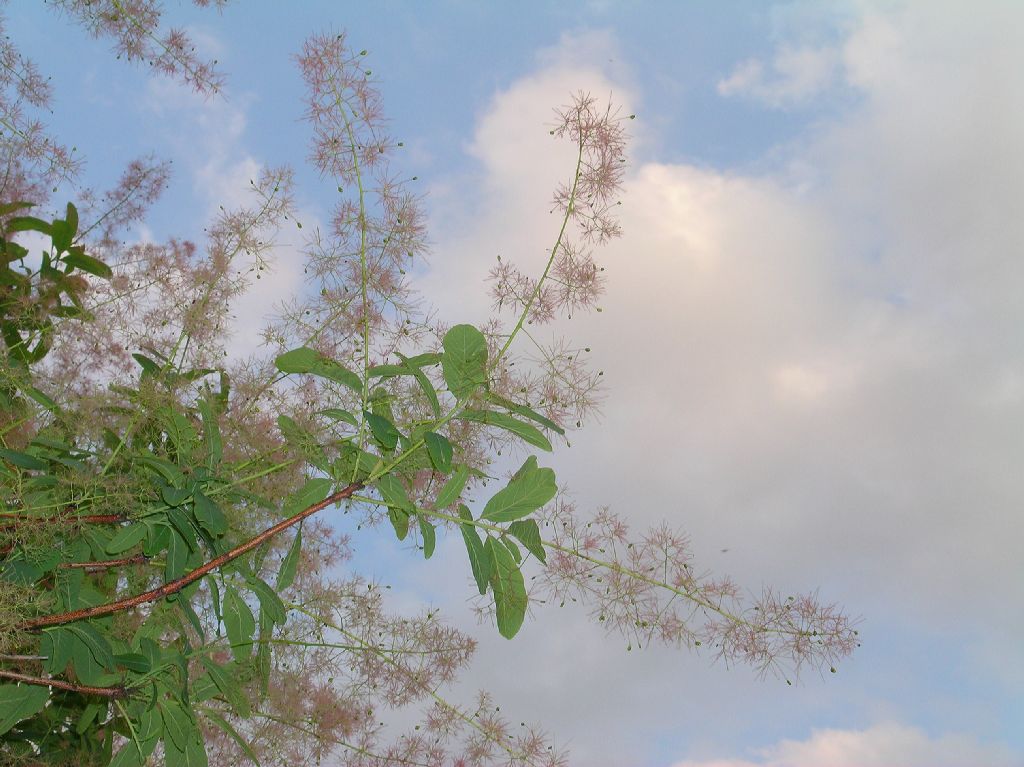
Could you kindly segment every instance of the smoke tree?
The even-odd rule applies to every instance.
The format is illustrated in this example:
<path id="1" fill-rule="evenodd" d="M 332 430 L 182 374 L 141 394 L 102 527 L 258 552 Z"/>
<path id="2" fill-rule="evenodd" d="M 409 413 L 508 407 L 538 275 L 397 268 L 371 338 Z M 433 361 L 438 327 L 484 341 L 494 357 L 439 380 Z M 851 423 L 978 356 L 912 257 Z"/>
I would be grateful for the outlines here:
<path id="1" fill-rule="evenodd" d="M 598 378 L 568 340 L 541 347 L 525 329 L 592 306 L 603 286 L 592 250 L 621 233 L 613 214 L 625 172 L 626 116 L 582 92 L 557 111 L 553 136 L 574 146 L 576 160 L 552 198 L 560 217 L 543 272 L 532 276 L 503 261 L 490 275 L 496 315 L 484 326 L 441 326 L 425 311 L 406 270 L 426 249 L 421 201 L 389 163 L 398 144 L 387 132 L 364 50 L 351 49 L 343 34 L 312 36 L 296 58 L 305 82 L 312 164 L 339 187 L 328 228 L 306 235 L 307 283 L 297 296 L 284 296 L 264 331 L 264 355 L 233 358 L 226 322 L 232 302 L 262 275 L 278 231 L 295 226 L 291 170 L 267 169 L 252 182 L 250 207 L 224 211 L 206 227 L 206 242 L 123 243 L 168 182 L 168 166 L 150 158 L 129 161 L 118 187 L 102 193 L 79 186 L 76 155 L 50 138 L 37 114 L 48 104 L 50 86 L 7 36 L 0 41 L 0 327 L 3 337 L 0 406 L 0 749 L 10 764 L 315 764 L 328 757 L 349 765 L 563 764 L 567 759 L 538 728 L 509 726 L 483 692 L 474 707 L 456 706 L 440 694 L 473 655 L 474 641 L 427 608 L 415 616 L 389 614 L 377 584 L 347 570 L 348 542 L 327 519 L 343 513 L 358 526 L 389 525 L 398 541 L 430 560 L 439 536 L 453 535 L 465 542 L 467 582 L 503 637 L 516 635 L 533 600 L 579 601 L 600 626 L 649 642 L 709 648 L 714 655 L 791 677 L 805 664 L 828 668 L 854 649 L 856 633 L 845 614 L 811 596 L 746 598 L 733 582 L 696 571 L 683 536 L 665 525 L 636 536 L 609 510 L 584 519 L 561 494 L 546 454 L 592 411 Z M 216 99 L 222 79 L 214 64 L 198 59 L 184 32 L 163 30 L 156 0 L 64 1 L 50 4 L 129 60 L 140 60 Z M 421 722 L 396 738 L 382 727 L 383 711 L 420 704 Z M 503 448 L 519 452 L 522 465 L 510 476 L 494 476 L 493 459 Z M 55 187 L 76 197 L 46 215 Z"/>

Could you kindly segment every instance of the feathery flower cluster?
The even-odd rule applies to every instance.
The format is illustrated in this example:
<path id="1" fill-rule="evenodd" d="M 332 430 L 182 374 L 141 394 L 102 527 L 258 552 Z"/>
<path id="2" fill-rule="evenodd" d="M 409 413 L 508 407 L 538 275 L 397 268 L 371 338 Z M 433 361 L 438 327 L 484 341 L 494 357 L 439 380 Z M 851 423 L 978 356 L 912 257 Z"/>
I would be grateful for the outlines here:
<path id="1" fill-rule="evenodd" d="M 614 214 L 625 171 L 625 119 L 610 105 L 602 109 L 592 95 L 580 91 L 571 103 L 555 111 L 559 121 L 549 133 L 559 138 L 568 138 L 577 145 L 577 164 L 570 183 L 560 184 L 554 195 L 555 208 L 563 213 L 563 225 L 543 274 L 537 279 L 500 258 L 488 277 L 496 311 L 511 308 L 531 325 L 548 324 L 563 314 L 570 318 L 579 311 L 594 309 L 604 289 L 603 269 L 595 263 L 590 245 L 601 245 L 622 234 Z M 586 365 L 584 353 L 563 339 L 544 344 L 519 323 L 514 331 L 503 331 L 497 323 L 490 330 L 501 341 L 520 330 L 535 350 L 521 358 L 503 357 L 494 385 L 506 396 L 523 397 L 557 423 L 582 425 L 582 421 L 595 411 L 600 400 L 600 371 L 594 372 Z M 579 243 L 572 241 L 566 223 L 575 222 Z"/>
<path id="2" fill-rule="evenodd" d="M 157 0 L 46 0 L 50 5 L 63 12 L 83 26 L 95 38 L 113 38 L 115 52 L 129 61 L 143 61 L 162 74 L 181 79 L 199 93 L 210 95 L 217 93 L 223 84 L 223 76 L 217 69 L 217 62 L 202 59 L 196 51 L 194 43 L 183 29 L 159 30 L 162 14 L 162 3 Z M 226 5 L 227 0 L 193 0 L 195 5 L 201 7 Z"/>
<path id="3" fill-rule="evenodd" d="M 267 341 L 284 349 L 296 342 L 308 344 L 341 361 L 363 368 L 384 360 L 425 332 L 404 274 L 411 261 L 426 250 L 424 219 L 418 198 L 389 171 L 389 155 L 400 145 L 384 133 L 381 101 L 363 57 L 349 48 L 343 35 L 318 35 L 307 40 L 297 61 L 307 86 L 306 117 L 313 130 L 311 160 L 324 176 L 333 178 L 341 199 L 332 208 L 330 231 L 314 233 L 307 246 L 309 295 L 283 305 L 279 321 L 265 331 Z"/>
<path id="4" fill-rule="evenodd" d="M 623 124 L 623 119 L 610 103 L 602 109 L 595 97 L 579 91 L 573 103 L 557 110 L 559 120 L 553 132 L 554 136 L 570 138 L 580 149 L 578 171 L 571 184 L 562 184 L 555 190 L 554 203 L 556 208 L 567 212 L 578 222 L 583 239 L 600 244 L 621 235 L 621 228 L 613 213 L 625 174 L 625 160 L 624 153 L 626 136 Z"/>
<path id="5" fill-rule="evenodd" d="M 738 586 L 729 578 L 715 578 L 694 571 L 688 537 L 662 524 L 633 541 L 626 522 L 607 509 L 601 509 L 591 521 L 582 522 L 573 505 L 561 497 L 548 509 L 544 529 L 554 544 L 547 566 L 534 580 L 534 594 L 541 599 L 562 604 L 579 601 L 589 607 L 592 618 L 609 630 L 619 631 L 641 647 L 655 641 L 689 648 L 705 646 L 725 662 L 747 662 L 763 673 L 798 674 L 804 665 L 833 669 L 839 660 L 850 655 L 859 643 L 853 621 L 833 605 L 823 604 L 813 595 L 782 597 L 766 589 L 758 599 L 745 600 Z"/>

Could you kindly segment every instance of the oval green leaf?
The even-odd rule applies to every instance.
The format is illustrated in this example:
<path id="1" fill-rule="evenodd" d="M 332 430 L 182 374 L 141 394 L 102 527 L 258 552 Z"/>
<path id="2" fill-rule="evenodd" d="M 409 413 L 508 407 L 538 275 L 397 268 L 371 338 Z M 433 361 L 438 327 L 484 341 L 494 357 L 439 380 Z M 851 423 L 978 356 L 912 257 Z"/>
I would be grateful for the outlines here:
<path id="1" fill-rule="evenodd" d="M 444 352 L 441 359 L 443 376 L 452 394 L 459 399 L 463 399 L 476 389 L 486 385 L 486 367 L 488 352 L 485 336 L 476 328 L 467 324 L 453 326 L 445 335 L 443 341 Z"/>
<path id="2" fill-rule="evenodd" d="M 551 500 L 557 492 L 554 471 L 548 468 L 537 468 L 536 456 L 531 456 L 509 482 L 506 487 L 496 493 L 486 504 L 481 518 L 494 522 L 509 522 L 529 515 Z"/>
<path id="3" fill-rule="evenodd" d="M 433 432 L 426 432 L 424 435 L 424 440 L 431 462 L 436 470 L 444 474 L 450 473 L 452 467 L 451 462 L 453 454 L 453 449 L 451 444 L 443 435 Z"/>

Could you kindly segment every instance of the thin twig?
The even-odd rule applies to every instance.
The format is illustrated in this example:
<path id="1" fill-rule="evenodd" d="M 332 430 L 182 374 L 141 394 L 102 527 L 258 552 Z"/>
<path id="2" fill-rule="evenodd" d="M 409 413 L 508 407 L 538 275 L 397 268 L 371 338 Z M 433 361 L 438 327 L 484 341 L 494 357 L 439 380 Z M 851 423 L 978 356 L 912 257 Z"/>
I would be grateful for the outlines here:
<path id="1" fill-rule="evenodd" d="M 149 557 L 140 553 L 133 556 L 113 559 L 84 562 L 68 562 L 60 563 L 59 567 L 62 569 L 83 569 L 90 572 L 95 571 L 136 564 L 143 564 L 148 561 Z"/>
<path id="2" fill-rule="evenodd" d="M 23 523 L 32 524 L 70 524 L 78 522 L 88 524 L 115 524 L 125 521 L 126 517 L 121 514 L 98 514 L 75 516 L 71 514 L 44 516 L 37 516 L 21 513 L 15 514 L 0 514 L 0 529 L 16 527 Z"/>
<path id="3" fill-rule="evenodd" d="M 35 677 L 5 670 L 0 670 L 0 677 L 27 684 L 54 688 L 82 694 L 99 696 L 114 700 L 126 698 L 130 695 L 130 690 L 124 686 L 100 687 L 78 684 L 51 678 Z"/>

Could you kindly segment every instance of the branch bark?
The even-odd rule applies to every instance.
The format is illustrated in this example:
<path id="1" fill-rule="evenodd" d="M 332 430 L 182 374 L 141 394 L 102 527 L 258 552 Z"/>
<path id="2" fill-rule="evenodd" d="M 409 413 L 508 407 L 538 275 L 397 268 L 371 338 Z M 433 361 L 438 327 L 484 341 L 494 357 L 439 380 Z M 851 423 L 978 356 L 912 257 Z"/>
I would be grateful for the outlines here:
<path id="1" fill-rule="evenodd" d="M 104 604 L 61 613 L 43 616 L 21 623 L 17 628 L 21 630 L 36 630 L 51 626 L 62 625 L 84 619 L 108 615 L 162 599 L 179 591 L 233 560 L 254 549 L 293 525 L 325 508 L 348 498 L 364 486 L 357 482 L 349 485 L 343 489 L 332 494 L 322 501 L 309 507 L 295 515 L 268 528 L 242 544 L 215 558 L 178 579 L 171 581 L 149 591 Z"/>

